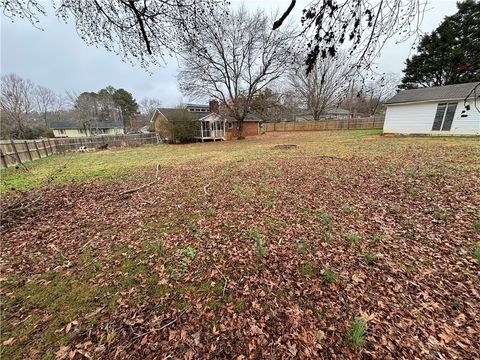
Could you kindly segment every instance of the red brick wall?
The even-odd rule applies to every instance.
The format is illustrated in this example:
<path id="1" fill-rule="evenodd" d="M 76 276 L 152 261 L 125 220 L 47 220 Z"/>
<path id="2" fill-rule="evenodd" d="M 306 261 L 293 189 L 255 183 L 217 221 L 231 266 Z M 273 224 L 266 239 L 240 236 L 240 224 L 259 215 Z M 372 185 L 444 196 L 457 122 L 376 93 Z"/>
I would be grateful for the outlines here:
<path id="1" fill-rule="evenodd" d="M 259 123 L 257 122 L 244 122 L 243 127 L 244 137 L 251 136 L 259 135 Z M 226 129 L 226 140 L 230 140 L 237 137 L 238 136 L 237 125 L 236 123 L 233 123 L 233 128 L 229 130 L 227 126 Z"/>

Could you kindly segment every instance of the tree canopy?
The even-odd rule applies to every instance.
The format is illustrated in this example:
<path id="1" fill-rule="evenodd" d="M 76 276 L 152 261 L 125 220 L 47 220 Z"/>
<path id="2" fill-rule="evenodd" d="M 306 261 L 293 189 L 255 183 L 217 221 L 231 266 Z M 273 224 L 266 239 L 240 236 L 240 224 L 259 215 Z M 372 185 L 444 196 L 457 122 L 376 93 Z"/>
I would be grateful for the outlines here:
<path id="1" fill-rule="evenodd" d="M 473 0 L 468 0 L 457 3 L 458 12 L 451 16 L 446 17 L 439 27 L 430 34 L 423 36 L 417 49 L 418 53 L 406 61 L 406 66 L 400 87 L 405 89 L 423 87 L 438 86 L 469 82 L 480 81 L 480 3 Z"/>

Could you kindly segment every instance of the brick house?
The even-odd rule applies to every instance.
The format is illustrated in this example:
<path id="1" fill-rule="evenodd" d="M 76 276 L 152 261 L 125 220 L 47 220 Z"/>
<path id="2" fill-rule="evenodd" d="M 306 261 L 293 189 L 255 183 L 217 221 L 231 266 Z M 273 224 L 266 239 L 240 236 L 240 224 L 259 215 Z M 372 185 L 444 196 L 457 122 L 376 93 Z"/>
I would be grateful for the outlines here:
<path id="1" fill-rule="evenodd" d="M 238 123 L 233 117 L 224 115 L 219 111 L 219 106 L 217 101 L 213 100 L 208 105 L 188 104 L 182 109 L 164 108 L 156 109 L 150 121 L 153 125 L 155 131 L 161 135 L 165 140 L 170 142 L 175 140 L 171 130 L 174 123 L 184 123 L 188 121 L 198 122 L 195 128 L 195 135 L 192 137 L 197 141 L 211 141 L 232 140 L 238 136 Z M 249 113 L 244 120 L 244 137 L 260 135 L 260 127 L 261 119 Z"/>

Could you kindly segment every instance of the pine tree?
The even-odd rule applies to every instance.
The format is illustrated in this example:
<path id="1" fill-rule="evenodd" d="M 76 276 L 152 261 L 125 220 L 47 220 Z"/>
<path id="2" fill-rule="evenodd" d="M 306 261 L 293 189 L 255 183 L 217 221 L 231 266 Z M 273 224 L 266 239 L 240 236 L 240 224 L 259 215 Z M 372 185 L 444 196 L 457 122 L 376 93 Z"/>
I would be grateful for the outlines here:
<path id="1" fill-rule="evenodd" d="M 423 36 L 417 49 L 418 53 L 406 61 L 406 66 L 402 83 L 399 87 L 404 89 L 445 85 L 469 82 L 480 81 L 480 2 L 473 0 L 466 0 L 457 4 L 458 10 L 456 14 L 446 17 L 439 27 L 430 34 Z"/>

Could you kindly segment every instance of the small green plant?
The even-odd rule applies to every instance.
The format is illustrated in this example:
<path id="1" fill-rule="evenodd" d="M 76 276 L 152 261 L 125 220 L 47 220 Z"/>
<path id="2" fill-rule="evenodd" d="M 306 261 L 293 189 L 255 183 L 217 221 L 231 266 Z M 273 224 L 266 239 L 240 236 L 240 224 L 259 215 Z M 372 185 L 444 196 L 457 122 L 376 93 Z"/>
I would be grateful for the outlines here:
<path id="1" fill-rule="evenodd" d="M 329 212 L 328 211 L 324 211 L 321 215 L 321 220 L 323 227 L 329 230 L 332 228 L 332 218 Z"/>
<path id="2" fill-rule="evenodd" d="M 92 264 L 95 270 L 97 271 L 101 270 L 102 266 L 102 262 L 100 260 L 96 259 L 93 263 L 94 264 Z"/>
<path id="3" fill-rule="evenodd" d="M 333 236 L 331 232 L 326 232 L 325 235 L 325 240 L 327 243 L 331 244 L 335 241 L 334 240 Z"/>
<path id="4" fill-rule="evenodd" d="M 433 211 L 432 216 L 435 220 L 443 220 L 447 219 L 448 215 L 448 213 L 444 210 L 440 208 L 437 208 Z"/>
<path id="5" fill-rule="evenodd" d="M 245 237 L 248 239 L 253 239 L 255 242 L 257 253 L 262 258 L 265 254 L 267 249 L 264 240 L 264 234 L 256 229 L 253 229 L 246 232 Z"/>
<path id="6" fill-rule="evenodd" d="M 365 252 L 364 257 L 365 263 L 369 266 L 373 266 L 375 263 L 377 259 L 376 255 L 370 252 L 371 251 L 366 251 L 368 252 Z"/>
<path id="7" fill-rule="evenodd" d="M 166 270 L 172 280 L 177 281 L 178 281 L 182 280 L 183 276 L 181 273 L 180 273 L 174 268 L 170 266 L 166 268 Z"/>
<path id="8" fill-rule="evenodd" d="M 327 283 L 332 284 L 336 282 L 337 275 L 330 269 L 328 268 L 324 270 L 323 275 L 324 278 Z"/>
<path id="9" fill-rule="evenodd" d="M 388 208 L 388 212 L 393 215 L 393 214 L 397 214 L 401 212 L 402 211 L 402 207 L 398 205 L 392 205 Z"/>
<path id="10" fill-rule="evenodd" d="M 475 246 L 472 251 L 473 257 L 475 258 L 479 265 L 480 265 L 480 246 Z"/>
<path id="11" fill-rule="evenodd" d="M 458 299 L 454 299 L 452 303 L 452 308 L 456 310 L 460 310 L 462 309 L 462 305 L 460 301 Z"/>
<path id="12" fill-rule="evenodd" d="M 207 211 L 207 216 L 212 217 L 214 217 L 216 215 L 216 211 L 214 207 L 209 207 Z"/>
<path id="13" fill-rule="evenodd" d="M 203 235 L 204 234 L 202 230 L 196 230 L 194 233 L 194 238 L 197 240 L 201 239 Z"/>
<path id="14" fill-rule="evenodd" d="M 407 273 L 414 274 L 416 271 L 416 267 L 414 263 L 408 263 L 410 264 L 405 264 L 405 270 Z"/>
<path id="15" fill-rule="evenodd" d="M 352 214 L 354 212 L 354 208 L 352 206 L 348 205 L 343 205 L 342 208 L 342 212 L 345 214 Z"/>
<path id="16" fill-rule="evenodd" d="M 354 320 L 351 326 L 351 329 L 347 332 L 346 337 L 347 342 L 352 345 L 358 350 L 364 345 L 367 328 L 366 322 L 362 318 L 358 317 L 354 319 Z"/>
<path id="17" fill-rule="evenodd" d="M 266 247 L 263 242 L 263 238 L 256 238 L 255 241 L 257 252 L 257 254 L 261 257 L 263 257 L 265 255 L 266 251 Z"/>
<path id="18" fill-rule="evenodd" d="M 314 263 L 310 261 L 305 261 L 307 262 L 302 263 L 300 267 L 300 273 L 305 276 L 313 276 L 315 273 L 315 265 Z"/>
<path id="19" fill-rule="evenodd" d="M 478 220 L 474 223 L 473 227 L 473 231 L 479 233 L 480 233 L 480 220 Z"/>
<path id="20" fill-rule="evenodd" d="M 371 238 L 372 240 L 372 241 L 376 242 L 380 242 L 384 240 L 385 240 L 386 236 L 382 233 L 381 232 L 377 232 L 373 234 Z"/>
<path id="21" fill-rule="evenodd" d="M 152 252 L 159 254 L 164 254 L 166 250 L 162 243 L 160 241 L 156 241 L 151 244 L 151 248 Z"/>
<path id="22" fill-rule="evenodd" d="M 415 167 L 410 167 L 405 170 L 405 174 L 411 177 L 416 177 L 418 174 L 418 169 Z"/>
<path id="23" fill-rule="evenodd" d="M 348 244 L 350 245 L 354 245 L 354 244 L 359 242 L 361 239 L 360 235 L 356 232 L 347 232 L 344 237 Z"/>
<path id="24" fill-rule="evenodd" d="M 195 258 L 196 254 L 196 249 L 192 247 L 187 247 L 185 250 L 185 254 L 189 260 L 193 260 Z"/>
<path id="25" fill-rule="evenodd" d="M 308 254 L 308 246 L 304 243 L 300 243 L 298 247 L 298 252 L 300 255 L 304 255 Z"/>

